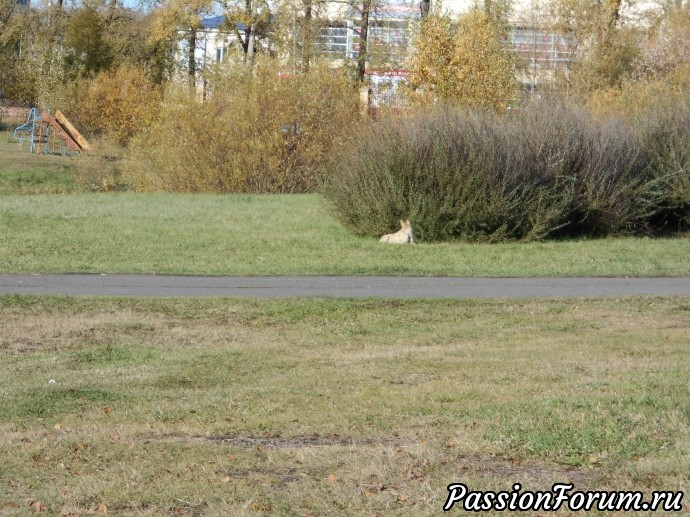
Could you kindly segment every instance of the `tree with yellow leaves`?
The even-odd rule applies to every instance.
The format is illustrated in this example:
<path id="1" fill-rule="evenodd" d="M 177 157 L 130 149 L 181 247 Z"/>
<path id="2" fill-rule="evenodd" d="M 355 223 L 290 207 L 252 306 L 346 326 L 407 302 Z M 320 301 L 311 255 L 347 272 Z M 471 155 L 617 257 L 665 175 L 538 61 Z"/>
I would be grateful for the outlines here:
<path id="1" fill-rule="evenodd" d="M 409 83 L 414 91 L 413 97 L 424 102 L 435 99 L 447 99 L 452 98 L 456 89 L 453 58 L 455 49 L 454 31 L 451 19 L 447 14 L 432 11 L 423 18 L 413 46 L 414 50 L 410 57 L 408 66 L 409 74 Z"/>
<path id="2" fill-rule="evenodd" d="M 463 105 L 501 110 L 506 108 L 515 99 L 517 88 L 512 55 L 506 47 L 506 35 L 503 29 L 485 12 L 474 10 L 459 19 L 458 26 L 458 35 L 455 41 L 455 50 L 453 58 L 457 84 L 455 95 L 458 102 Z"/>
<path id="3" fill-rule="evenodd" d="M 431 13 L 423 19 L 416 47 L 410 60 L 410 83 L 415 91 L 415 97 L 424 101 L 447 101 L 474 108 L 487 108 L 499 111 L 506 109 L 517 95 L 517 82 L 515 78 L 512 55 L 506 47 L 506 33 L 485 11 L 474 9 L 461 17 L 455 28 L 447 14 Z"/>
<path id="4" fill-rule="evenodd" d="M 560 88 L 570 95 L 574 94 L 586 98 L 596 90 L 611 87 L 618 87 L 624 79 L 633 69 L 633 64 L 639 54 L 639 44 L 642 34 L 638 25 L 620 23 L 624 5 L 623 0 L 552 0 L 549 4 L 549 14 L 546 28 L 568 40 L 574 58 L 565 75 L 559 77 Z"/>

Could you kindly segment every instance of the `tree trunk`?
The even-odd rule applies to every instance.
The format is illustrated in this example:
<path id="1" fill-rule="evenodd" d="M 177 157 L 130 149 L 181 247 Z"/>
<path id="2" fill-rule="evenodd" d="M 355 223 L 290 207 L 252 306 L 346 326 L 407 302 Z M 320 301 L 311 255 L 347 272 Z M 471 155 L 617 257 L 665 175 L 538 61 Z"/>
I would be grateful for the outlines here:
<path id="1" fill-rule="evenodd" d="M 312 34 L 312 0 L 305 0 L 305 6 L 302 36 L 303 43 L 302 54 L 302 72 L 308 72 L 310 68 L 310 63 L 312 56 L 313 47 Z"/>
<path id="2" fill-rule="evenodd" d="M 365 78 L 366 70 L 366 61 L 367 57 L 368 41 L 369 16 L 372 4 L 372 0 L 364 0 L 362 5 L 361 20 L 361 27 L 359 53 L 357 60 L 357 78 L 358 82 L 363 83 Z"/>
<path id="3" fill-rule="evenodd" d="M 109 25 L 113 20 L 114 19 L 117 8 L 118 7 L 117 0 L 109 0 L 108 3 L 108 7 L 107 11 L 108 13 L 107 17 Z"/>
<path id="4" fill-rule="evenodd" d="M 196 76 L 196 65 L 195 52 L 197 41 L 197 30 L 195 27 L 191 27 L 190 29 L 188 41 L 189 42 L 188 59 L 188 79 L 191 86 L 193 86 L 195 82 Z"/>
<path id="5" fill-rule="evenodd" d="M 256 18 L 257 12 L 257 0 L 247 0 L 250 5 L 250 23 L 248 26 L 247 47 L 245 59 L 245 63 L 250 67 L 253 65 L 255 49 L 255 28 L 254 26 Z"/>
<path id="6" fill-rule="evenodd" d="M 620 12 L 622 0 L 608 0 L 609 9 L 609 18 L 608 23 L 609 29 L 614 28 L 618 23 L 620 16 Z"/>
<path id="7" fill-rule="evenodd" d="M 430 0 L 421 0 L 420 5 L 420 9 L 421 17 L 423 18 L 427 16 L 430 10 Z"/>

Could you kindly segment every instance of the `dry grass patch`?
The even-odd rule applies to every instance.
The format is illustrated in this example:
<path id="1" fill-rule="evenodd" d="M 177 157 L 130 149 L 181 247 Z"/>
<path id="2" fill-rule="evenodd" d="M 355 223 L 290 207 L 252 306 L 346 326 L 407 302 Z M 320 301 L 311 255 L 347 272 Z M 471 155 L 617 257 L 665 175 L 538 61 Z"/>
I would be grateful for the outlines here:
<path id="1" fill-rule="evenodd" d="M 98 515 L 103 508 L 116 515 L 432 515 L 440 512 L 450 482 L 463 482 L 473 489 L 509 490 L 515 481 L 530 489 L 547 489 L 555 482 L 573 481 L 580 489 L 688 490 L 690 407 L 687 397 L 690 305 L 685 297 L 583 300 L 425 301 L 330 300 L 131 300 L 0 297 L 0 469 L 0 513 L 13 516 L 35 510 L 37 501 L 53 514 Z"/>

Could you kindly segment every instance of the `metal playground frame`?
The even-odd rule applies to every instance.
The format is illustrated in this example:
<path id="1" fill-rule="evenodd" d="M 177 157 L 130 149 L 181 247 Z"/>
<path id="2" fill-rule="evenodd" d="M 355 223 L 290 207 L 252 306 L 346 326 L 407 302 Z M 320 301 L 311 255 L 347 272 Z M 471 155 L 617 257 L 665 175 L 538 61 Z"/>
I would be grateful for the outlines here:
<path id="1" fill-rule="evenodd" d="M 92 149 L 87 141 L 61 112 L 57 111 L 54 118 L 47 110 L 40 111 L 36 108 L 31 108 L 26 122 L 14 130 L 13 137 L 18 143 L 21 150 L 28 144 L 29 152 L 40 154 L 79 154 L 83 151 Z"/>

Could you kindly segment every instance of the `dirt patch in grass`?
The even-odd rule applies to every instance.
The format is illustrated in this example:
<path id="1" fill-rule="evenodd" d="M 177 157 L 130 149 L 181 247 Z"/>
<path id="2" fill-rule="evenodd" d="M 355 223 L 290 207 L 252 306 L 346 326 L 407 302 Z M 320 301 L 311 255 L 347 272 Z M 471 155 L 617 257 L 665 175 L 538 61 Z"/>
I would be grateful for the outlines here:
<path id="1" fill-rule="evenodd" d="M 125 328 L 128 322 L 132 320 L 132 313 L 124 312 L 87 315 L 43 315 L 39 314 L 25 315 L 6 315 L 0 325 L 2 336 L 0 340 L 0 348 L 4 348 L 10 351 L 27 353 L 63 349 L 68 348 L 76 343 L 86 341 L 95 344 L 105 344 L 111 341 L 114 333 Z"/>
<path id="2" fill-rule="evenodd" d="M 313 434 L 312 435 L 285 437 L 277 436 L 265 436 L 261 437 L 251 436 L 226 435 L 204 436 L 197 435 L 189 436 L 176 435 L 156 436 L 144 436 L 140 438 L 146 441 L 171 441 L 194 442 L 210 442 L 237 447 L 246 448 L 271 449 L 277 450 L 282 449 L 296 449 L 318 447 L 356 447 L 377 446 L 402 447 L 408 442 L 395 438 L 347 438 L 336 434 L 326 435 Z"/>
<path id="3" fill-rule="evenodd" d="M 586 469 L 549 463 L 543 463 L 532 461 L 522 461 L 499 457 L 475 455 L 460 455 L 451 466 L 453 470 L 461 473 L 463 477 L 495 477 L 505 479 L 512 479 L 526 486 L 535 487 L 545 487 L 550 488 L 554 482 L 572 482 L 580 489 L 584 489 L 596 482 L 599 476 L 598 470 L 592 468 Z"/>
<path id="4" fill-rule="evenodd" d="M 533 487 L 550 487 L 555 482 L 572 482 L 580 488 L 586 488 L 596 482 L 599 476 L 598 470 L 594 467 L 582 468 L 546 462 L 541 462 L 474 453 L 460 453 L 443 462 L 445 467 L 461 474 L 462 478 L 477 477 L 511 479 Z M 285 437 L 279 436 L 255 436 L 221 435 L 208 436 L 194 435 L 168 435 L 162 436 L 146 435 L 137 437 L 146 443 L 158 442 L 213 443 L 246 449 L 255 449 L 260 452 L 268 450 L 327 448 L 357 448 L 374 447 L 400 451 L 406 448 L 419 446 L 419 440 L 411 440 L 398 437 L 346 437 L 335 434 L 327 435 L 314 434 L 310 435 Z M 291 470 L 294 475 L 298 473 L 297 469 L 278 469 L 253 470 L 258 473 L 280 476 Z M 423 460 L 420 468 L 425 466 Z"/>

